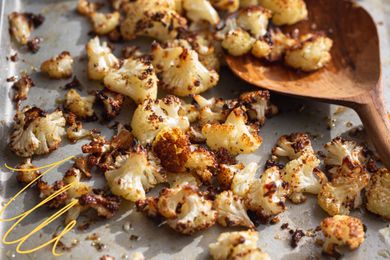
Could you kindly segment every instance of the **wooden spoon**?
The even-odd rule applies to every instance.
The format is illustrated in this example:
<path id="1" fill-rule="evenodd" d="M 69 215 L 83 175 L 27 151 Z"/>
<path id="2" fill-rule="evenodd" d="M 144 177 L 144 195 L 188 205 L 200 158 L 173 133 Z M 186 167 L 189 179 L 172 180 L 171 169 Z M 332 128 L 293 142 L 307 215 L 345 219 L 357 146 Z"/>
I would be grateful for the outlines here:
<path id="1" fill-rule="evenodd" d="M 251 84 L 283 94 L 297 96 L 351 107 L 358 113 L 364 125 L 366 131 L 385 165 L 390 168 L 390 126 L 383 99 L 382 93 L 380 56 L 378 35 L 375 23 L 369 14 L 362 8 L 347 0 L 305 0 L 309 13 L 309 19 L 290 27 L 283 28 L 283 31 L 287 32 L 297 28 L 301 33 L 312 32 L 314 28 L 327 32 L 334 42 L 331 53 L 333 59 L 324 69 L 311 73 L 298 73 L 280 64 L 266 64 L 250 55 L 238 57 L 227 56 L 226 60 L 228 65 L 235 74 Z"/>

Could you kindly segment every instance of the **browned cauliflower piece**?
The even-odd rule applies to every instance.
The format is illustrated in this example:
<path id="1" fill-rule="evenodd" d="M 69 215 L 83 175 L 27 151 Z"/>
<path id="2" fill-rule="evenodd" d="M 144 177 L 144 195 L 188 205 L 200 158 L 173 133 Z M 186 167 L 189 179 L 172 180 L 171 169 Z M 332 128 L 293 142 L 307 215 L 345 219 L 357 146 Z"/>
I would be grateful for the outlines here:
<path id="1" fill-rule="evenodd" d="M 303 20 L 307 19 L 308 13 L 304 0 L 258 0 L 259 4 L 273 12 L 272 20 L 275 25 L 291 25 Z"/>
<path id="2" fill-rule="evenodd" d="M 100 43 L 99 37 L 95 37 L 89 41 L 86 47 L 88 59 L 88 77 L 92 80 L 102 80 L 108 73 L 112 69 L 119 68 L 119 61 L 112 53 L 111 49 L 108 47 L 106 42 Z"/>
<path id="3" fill-rule="evenodd" d="M 211 183 L 211 179 L 213 175 L 210 169 L 214 169 L 217 165 L 215 155 L 211 152 L 205 148 L 194 145 L 192 145 L 190 154 L 188 159 L 185 164 L 186 170 L 195 174 L 205 183 Z"/>
<path id="4" fill-rule="evenodd" d="M 133 115 L 132 121 L 131 122 L 132 132 L 137 139 L 144 145 L 152 142 L 157 134 L 163 129 L 167 127 L 171 128 L 173 127 L 177 127 L 184 131 L 189 128 L 189 119 L 185 116 L 181 116 L 179 112 L 182 108 L 182 104 L 179 98 L 172 96 L 166 96 L 165 98 L 154 100 L 148 99 L 138 106 Z"/>
<path id="5" fill-rule="evenodd" d="M 19 44 L 24 45 L 28 43 L 30 35 L 34 28 L 38 27 L 43 23 L 45 18 L 41 14 L 25 13 L 13 12 L 8 15 L 9 27 L 9 31 L 11 35 Z"/>
<path id="6" fill-rule="evenodd" d="M 145 150 L 140 148 L 133 152 L 131 152 L 127 155 L 117 157 L 115 163 L 115 169 L 111 170 L 105 172 L 105 176 L 113 194 L 120 196 L 127 200 L 134 202 L 138 200 L 146 198 L 146 192 L 158 184 L 166 181 L 166 177 L 162 174 L 159 160 Z"/>
<path id="7" fill-rule="evenodd" d="M 104 88 L 103 90 L 99 91 L 96 92 L 96 97 L 99 102 L 103 105 L 104 110 L 103 115 L 105 119 L 109 120 L 115 118 L 120 112 L 122 108 L 124 100 L 124 95 L 108 90 L 110 89 Z"/>
<path id="8" fill-rule="evenodd" d="M 362 191 L 368 184 L 370 176 L 361 166 L 351 166 L 346 160 L 346 163 L 338 169 L 337 175 L 333 178 L 331 182 L 325 183 L 322 187 L 318 195 L 318 203 L 328 214 L 332 216 L 340 214 L 344 215 L 348 215 L 351 209 L 354 209 L 360 207 L 362 203 L 362 197 L 361 195 Z"/>
<path id="9" fill-rule="evenodd" d="M 45 61 L 42 63 L 40 68 L 41 72 L 47 74 L 50 78 L 55 79 L 57 79 L 68 78 L 72 76 L 73 70 L 72 66 L 74 61 L 69 52 L 67 51 L 63 51 L 58 55 L 50 59 Z"/>
<path id="10" fill-rule="evenodd" d="M 178 46 L 179 47 L 170 47 L 164 48 L 155 42 L 152 46 L 152 50 L 153 64 L 160 78 L 162 87 L 170 93 L 180 96 L 185 96 L 193 94 L 198 94 L 216 86 L 219 79 L 218 73 L 214 70 L 209 70 L 200 62 L 198 53 L 194 50 Z"/>
<path id="11" fill-rule="evenodd" d="M 329 38 L 323 35 L 319 34 L 309 34 L 301 37 L 300 43 L 287 51 L 284 59 L 286 64 L 291 67 L 305 71 L 312 71 L 320 69 L 324 67 L 331 60 L 331 56 L 330 51 L 334 42 Z"/>
<path id="12" fill-rule="evenodd" d="M 240 0 L 210 0 L 211 4 L 217 9 L 222 11 L 226 11 L 230 13 L 237 11 L 240 5 Z"/>
<path id="13" fill-rule="evenodd" d="M 157 86 L 158 80 L 154 70 L 153 66 L 150 61 L 144 58 L 135 58 L 131 57 L 126 59 L 121 62 L 121 67 L 117 69 L 113 69 L 108 72 L 104 78 L 104 86 L 113 91 L 122 94 L 131 98 L 137 103 L 142 103 L 146 99 L 157 99 Z"/>
<path id="14" fill-rule="evenodd" d="M 210 124 L 215 123 L 223 123 L 226 119 L 234 107 L 238 105 L 238 100 L 224 100 L 220 98 L 212 98 L 208 99 L 204 98 L 200 95 L 194 95 L 193 97 L 195 101 L 199 107 L 199 121 L 202 126 L 208 123 Z"/>
<path id="15" fill-rule="evenodd" d="M 16 167 L 17 169 L 24 170 L 22 171 L 18 171 L 17 174 L 16 178 L 18 182 L 23 184 L 26 185 L 28 184 L 40 176 L 42 174 L 38 171 L 40 170 L 35 170 L 36 167 L 32 164 L 31 158 L 26 158 L 24 162 Z"/>
<path id="16" fill-rule="evenodd" d="M 182 0 L 182 7 L 186 13 L 186 15 L 191 21 L 196 22 L 206 21 L 212 25 L 214 25 L 214 26 L 218 24 L 220 20 L 219 16 L 217 12 L 208 0 Z"/>
<path id="17" fill-rule="evenodd" d="M 323 251 L 328 254 L 333 255 L 337 255 L 337 249 L 340 247 L 347 246 L 351 250 L 355 250 L 364 242 L 365 238 L 365 232 L 363 224 L 360 219 L 348 216 L 342 215 L 334 215 L 336 216 L 325 218 L 320 224 L 323 235 L 324 233 L 325 241 L 323 247 Z"/>
<path id="18" fill-rule="evenodd" d="M 241 163 L 233 165 L 229 165 L 221 164 L 219 166 L 219 170 L 217 175 L 217 179 L 222 188 L 231 190 L 234 194 L 240 196 L 238 197 L 244 198 L 248 192 L 252 184 L 255 180 L 255 175 L 259 167 L 256 162 L 252 162 L 246 165 Z"/>
<path id="19" fill-rule="evenodd" d="M 90 130 L 84 129 L 82 124 L 80 121 L 76 121 L 76 120 L 71 124 L 70 124 L 68 128 L 66 130 L 66 134 L 68 139 L 71 143 L 75 143 L 79 140 L 86 138 L 88 138 L 93 139 L 96 133 L 98 132 L 95 130 Z"/>
<path id="20" fill-rule="evenodd" d="M 218 212 L 218 217 L 217 222 L 224 227 L 229 226 L 242 226 L 250 228 L 254 228 L 254 225 L 248 216 L 245 204 L 243 200 L 239 196 L 235 195 L 232 191 L 224 191 L 215 197 L 214 204 L 214 209 Z"/>
<path id="21" fill-rule="evenodd" d="M 158 204 L 158 209 L 160 214 L 167 219 L 167 223 L 171 228 L 180 233 L 189 235 L 201 230 L 206 229 L 214 225 L 217 219 L 217 212 L 212 209 L 212 202 L 201 195 L 197 187 L 187 185 L 174 188 L 164 189 L 160 194 Z"/>
<path id="22" fill-rule="evenodd" d="M 239 97 L 239 102 L 246 108 L 246 112 L 250 120 L 254 121 L 262 125 L 265 123 L 266 117 L 270 117 L 278 113 L 278 108 L 270 102 L 270 95 L 269 91 L 263 90 L 254 91 L 242 93 Z"/>
<path id="23" fill-rule="evenodd" d="M 244 30 L 240 28 L 236 28 L 236 29 L 228 31 L 225 35 L 223 40 L 222 41 L 222 47 L 227 50 L 228 53 L 233 56 L 240 56 L 250 52 L 253 46 L 256 41 L 256 39 L 252 37 L 249 33 Z"/>
<path id="24" fill-rule="evenodd" d="M 66 122 L 62 112 L 58 110 L 48 114 L 36 107 L 31 107 L 27 106 L 21 111 L 18 110 L 14 118 L 15 123 L 10 137 L 10 141 L 9 145 L 11 150 L 21 157 L 29 157 L 33 155 L 47 154 L 56 149 L 57 149 L 61 142 L 62 136 L 66 133 L 64 128 Z"/>
<path id="25" fill-rule="evenodd" d="M 185 173 L 168 173 L 167 175 L 167 179 L 169 184 L 171 188 L 179 187 L 180 186 L 190 185 L 199 187 L 201 185 L 201 181 L 197 177 L 195 174 L 187 172 L 183 172 Z"/>
<path id="26" fill-rule="evenodd" d="M 230 153 L 234 154 L 249 153 L 253 152 L 259 148 L 262 142 L 262 138 L 258 133 L 258 126 L 252 125 L 247 125 L 246 121 L 245 111 L 240 107 L 234 109 L 229 115 L 226 120 L 224 124 L 207 124 L 202 127 L 202 132 L 206 139 L 207 144 L 211 149 L 216 150 L 223 148 L 227 149 Z"/>
<path id="27" fill-rule="evenodd" d="M 76 9 L 78 13 L 84 16 L 90 16 L 98 10 L 99 10 L 102 5 L 101 3 L 95 2 L 90 2 L 87 0 L 79 0 L 77 5 Z"/>
<path id="28" fill-rule="evenodd" d="M 161 41 L 173 40 L 183 31 L 187 30 L 187 22 L 185 18 L 181 16 L 175 9 L 175 5 L 174 1 L 154 0 L 137 0 L 135 1 L 131 1 L 125 6 L 126 14 L 126 18 L 121 24 L 120 29 L 123 37 L 128 40 L 134 39 L 138 36 L 148 36 Z"/>
<path id="29" fill-rule="evenodd" d="M 121 201 L 119 197 L 114 195 L 107 194 L 101 190 L 95 189 L 94 188 L 93 192 L 86 194 L 82 195 L 79 199 L 79 204 L 83 207 L 83 211 L 91 208 L 95 210 L 98 216 L 108 219 L 113 217 L 115 213 L 119 210 L 120 201 Z"/>
<path id="30" fill-rule="evenodd" d="M 390 219 L 390 172 L 385 168 L 380 169 L 371 176 L 370 181 L 366 189 L 366 208 L 370 211 L 383 217 L 387 219 Z"/>
<path id="31" fill-rule="evenodd" d="M 325 174 L 317 168 L 320 164 L 320 160 L 312 153 L 305 153 L 298 158 L 288 162 L 284 168 L 284 171 L 282 175 L 283 180 L 289 183 L 290 188 L 290 192 L 289 197 L 293 203 L 303 203 L 306 199 L 304 193 L 318 194 L 320 191 L 323 184 L 327 182 L 327 178 Z"/>
<path id="32" fill-rule="evenodd" d="M 94 29 L 94 32 L 99 35 L 104 35 L 109 33 L 113 31 L 119 25 L 120 19 L 120 12 L 106 13 L 93 12 L 89 16 Z"/>
<path id="33" fill-rule="evenodd" d="M 259 38 L 264 36 L 267 32 L 268 22 L 272 15 L 271 11 L 268 10 L 260 6 L 252 6 L 239 10 L 237 17 L 237 24 L 243 29 L 249 32 L 255 39 L 259 39 Z"/>
<path id="34" fill-rule="evenodd" d="M 70 89 L 65 95 L 64 103 L 64 107 L 66 110 L 71 112 L 81 119 L 90 119 L 94 117 L 95 113 L 93 107 L 95 100 L 95 96 L 90 95 L 90 96 L 83 97 L 74 89 Z"/>
<path id="35" fill-rule="evenodd" d="M 266 221 L 270 218 L 286 210 L 285 200 L 289 193 L 289 187 L 288 183 L 283 181 L 280 170 L 276 167 L 271 167 L 264 172 L 259 179 L 254 180 L 250 187 L 250 188 L 246 195 L 246 205 L 248 209 L 256 213 L 256 214 L 261 220 Z"/>
<path id="36" fill-rule="evenodd" d="M 247 230 L 249 231 L 231 232 L 227 232 L 220 234 L 218 238 L 216 243 L 209 244 L 209 249 L 210 253 L 214 260 L 242 259 L 270 260 L 271 259 L 269 255 L 261 250 L 257 245 L 258 239 L 258 232 L 254 230 Z"/>
<path id="37" fill-rule="evenodd" d="M 30 89 L 32 87 L 35 85 L 30 76 L 26 74 L 22 74 L 19 80 L 14 83 L 12 87 L 15 91 L 13 96 L 13 100 L 17 102 L 24 100 L 26 100 Z"/>
<path id="38" fill-rule="evenodd" d="M 298 158 L 302 155 L 307 153 L 314 154 L 314 151 L 312 147 L 309 135 L 304 133 L 295 133 L 288 135 L 284 135 L 279 138 L 276 146 L 272 150 L 272 155 L 279 157 L 288 157 L 288 159 L 293 160 Z"/>

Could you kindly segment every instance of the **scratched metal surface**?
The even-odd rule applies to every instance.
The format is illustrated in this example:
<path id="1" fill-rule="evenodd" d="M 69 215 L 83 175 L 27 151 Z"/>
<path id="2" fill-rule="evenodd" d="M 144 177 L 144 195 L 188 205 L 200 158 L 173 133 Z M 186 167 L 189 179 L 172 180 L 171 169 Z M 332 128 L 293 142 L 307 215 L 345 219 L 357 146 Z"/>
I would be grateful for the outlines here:
<path id="1" fill-rule="evenodd" d="M 58 1 L 40 0 L 1 0 L 0 33 L 0 165 L 7 163 L 14 166 L 18 160 L 7 150 L 6 143 L 14 112 L 9 93 L 11 84 L 6 82 L 7 77 L 17 75 L 24 70 L 31 72 L 36 86 L 32 88 L 28 100 L 22 104 L 32 104 L 45 109 L 54 109 L 56 98 L 61 98 L 65 93 L 58 88 L 68 81 L 52 81 L 40 76 L 38 72 L 32 72 L 34 67 L 38 67 L 43 60 L 66 49 L 76 58 L 74 69 L 75 73 L 82 83 L 85 93 L 98 87 L 87 80 L 85 59 L 80 61 L 85 55 L 84 47 L 88 38 L 87 34 L 90 29 L 87 21 L 73 12 L 77 1 L 71 0 Z M 108 254 L 120 259 L 125 259 L 134 251 L 143 252 L 147 259 L 208 259 L 207 245 L 216 239 L 219 233 L 227 230 L 216 226 L 206 231 L 190 237 L 178 235 L 165 226 L 159 227 L 135 211 L 132 204 L 125 203 L 118 214 L 109 221 L 100 221 L 95 223 L 86 231 L 73 230 L 62 241 L 68 246 L 74 238 L 81 242 L 71 250 L 64 253 L 61 259 L 97 259 L 103 255 Z M 360 122 L 353 111 L 349 110 L 339 115 L 334 115 L 335 106 L 273 95 L 274 101 L 282 110 L 280 115 L 268 121 L 261 131 L 265 142 L 256 154 L 239 157 L 242 162 L 256 161 L 262 164 L 267 160 L 270 150 L 278 136 L 296 131 L 307 131 L 315 135 L 314 145 L 316 149 L 322 149 L 322 145 L 335 136 L 345 133 L 351 128 L 346 126 L 346 122 L 352 122 L 355 128 Z M 320 248 L 314 246 L 314 238 L 304 238 L 297 249 L 292 250 L 289 245 L 289 233 L 280 229 L 282 223 L 288 222 L 292 228 L 308 229 L 316 227 L 326 215 L 315 203 L 315 198 L 311 197 L 306 203 L 296 206 L 288 204 L 288 210 L 280 215 L 281 221 L 275 225 L 258 227 L 260 234 L 259 246 L 270 254 L 273 259 L 305 259 L 310 256 L 320 256 Z M 46 22 L 32 34 L 44 38 L 40 52 L 34 55 L 22 51 L 11 43 L 9 38 L 7 16 L 12 11 L 40 12 L 46 15 Z M 368 228 L 366 240 L 359 250 L 345 255 L 347 259 L 380 259 L 387 253 L 390 258 L 390 245 L 385 243 L 378 231 L 386 226 L 386 222 L 363 211 L 354 211 L 353 215 L 361 217 Z M 368 0 L 360 1 L 371 13 L 377 22 L 380 33 L 386 101 L 390 104 L 390 59 L 389 36 L 386 31 L 390 24 L 390 1 Z M 222 74 L 220 85 L 205 95 L 226 97 L 236 95 L 238 91 L 252 88 L 236 78 L 225 70 Z M 56 161 L 71 155 L 80 154 L 80 147 L 86 140 L 73 145 L 64 142 L 62 147 L 48 156 L 39 157 L 34 161 L 37 166 Z M 15 255 L 15 245 L 5 245 L 0 244 L 0 259 L 54 259 L 49 248 L 27 255 Z M 12 173 L 0 168 L 0 186 L 1 202 L 6 201 L 20 189 Z M 16 239 L 35 227 L 42 219 L 51 215 L 53 211 L 43 209 L 34 214 L 20 224 L 11 238 Z M 11 216 L 31 208 L 37 201 L 37 194 L 32 190 L 23 195 L 6 214 Z M 28 240 L 23 248 L 30 248 L 49 240 L 54 232 L 61 227 L 61 221 L 57 221 Z M 106 247 L 101 251 L 97 251 L 86 238 L 91 233 L 97 233 Z M 58 179 L 71 164 L 68 163 L 53 171 L 47 179 L 51 180 Z M 5 60 L 14 50 L 18 50 L 20 60 L 16 63 Z M 86 128 L 99 127 L 107 137 L 112 134 L 106 127 L 86 123 Z M 336 119 L 334 128 L 327 130 L 327 116 Z M 131 111 L 124 111 L 120 117 L 123 122 L 129 122 Z M 0 234 L 4 233 L 11 223 L 0 223 Z M 96 186 L 103 185 L 99 175 L 93 178 Z M 130 223 L 132 227 L 126 232 L 122 228 L 125 223 Z M 139 240 L 135 241 L 128 239 L 132 235 L 139 236 Z M 84 223 L 82 218 L 78 223 Z"/>

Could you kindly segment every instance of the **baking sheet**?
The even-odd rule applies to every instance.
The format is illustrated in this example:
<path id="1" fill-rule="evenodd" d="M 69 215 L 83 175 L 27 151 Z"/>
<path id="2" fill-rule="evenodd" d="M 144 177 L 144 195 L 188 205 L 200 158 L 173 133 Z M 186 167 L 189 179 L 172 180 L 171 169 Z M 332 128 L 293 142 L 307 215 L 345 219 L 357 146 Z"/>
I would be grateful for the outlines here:
<path id="1" fill-rule="evenodd" d="M 6 82 L 6 78 L 18 74 L 22 71 L 32 72 L 32 77 L 36 85 L 30 92 L 28 100 L 22 104 L 31 104 L 46 109 L 54 109 L 55 100 L 62 97 L 65 92 L 59 88 L 70 80 L 58 81 L 48 80 L 33 70 L 40 67 L 42 61 L 65 50 L 70 51 L 75 60 L 74 71 L 83 86 L 84 93 L 100 87 L 86 79 L 85 45 L 88 39 L 87 34 L 90 28 L 85 18 L 78 15 L 74 11 L 77 1 L 22 0 L 1 0 L 0 30 L 0 164 L 15 165 L 18 161 L 7 149 L 6 145 L 14 111 L 9 92 L 11 84 Z M 217 225 L 210 229 L 190 237 L 177 234 L 165 226 L 158 227 L 151 221 L 134 210 L 132 203 L 123 203 L 119 212 L 109 221 L 96 221 L 87 231 L 72 230 L 62 241 L 68 246 L 77 239 L 78 243 L 73 249 L 63 254 L 60 259 L 96 259 L 107 254 L 120 259 L 127 259 L 134 251 L 143 252 L 147 259 L 208 259 L 207 245 L 215 240 L 220 232 L 240 229 L 230 229 L 222 228 Z M 349 109 L 340 114 L 334 114 L 338 107 L 325 104 L 272 95 L 272 100 L 281 108 L 281 114 L 267 121 L 261 132 L 264 142 L 260 149 L 254 154 L 239 157 L 240 161 L 245 162 L 256 161 L 262 166 L 268 158 L 270 150 L 279 136 L 296 131 L 307 131 L 315 136 L 314 145 L 315 149 L 322 149 L 322 145 L 337 135 L 346 133 L 352 128 L 347 126 L 347 122 L 353 123 L 353 128 L 359 126 L 360 122 L 353 111 Z M 316 227 L 326 215 L 315 202 L 315 197 L 309 197 L 308 201 L 301 205 L 288 204 L 288 210 L 280 215 L 280 223 L 273 225 L 260 225 L 258 229 L 260 233 L 259 246 L 270 254 L 272 259 L 303 259 L 320 256 L 321 248 L 314 246 L 314 239 L 306 237 L 301 240 L 298 248 L 292 250 L 289 244 L 290 236 L 286 230 L 281 230 L 280 226 L 287 221 L 291 228 L 299 228 L 305 230 Z M 40 52 L 33 55 L 20 50 L 10 43 L 7 16 L 12 11 L 24 11 L 44 13 L 46 22 L 32 34 L 44 38 Z M 349 259 L 382 259 L 386 254 L 390 255 L 390 245 L 385 243 L 378 231 L 386 226 L 386 222 L 363 211 L 354 211 L 352 215 L 361 217 L 368 228 L 366 240 L 359 250 L 344 255 Z M 380 33 L 383 69 L 383 77 L 386 101 L 390 104 L 389 78 L 390 74 L 390 58 L 389 37 L 386 30 L 389 26 L 390 8 L 390 1 L 368 0 L 359 2 L 369 10 L 377 22 Z M 208 96 L 233 97 L 241 91 L 254 88 L 234 77 L 226 68 L 222 73 L 219 85 L 204 95 Z M 63 146 L 48 156 L 39 157 L 33 162 L 37 165 L 42 165 L 62 159 L 70 155 L 81 154 L 80 146 L 89 141 L 82 141 L 72 145 L 64 142 Z M 28 255 L 17 255 L 14 246 L 0 245 L 0 259 L 55 259 L 49 247 Z M 2 203 L 14 195 L 20 188 L 13 175 L 2 167 L 0 175 L 0 191 Z M 55 212 L 45 209 L 38 212 L 19 225 L 12 237 L 17 238 L 33 228 L 45 217 L 51 216 Z M 7 216 L 12 216 L 28 209 L 37 202 L 37 194 L 32 190 L 22 196 L 14 206 L 7 211 Z M 61 226 L 63 221 L 57 221 L 37 234 L 25 243 L 27 249 L 47 241 Z M 100 251 L 96 250 L 91 241 L 85 239 L 93 233 L 97 233 L 105 247 Z M 58 179 L 71 164 L 66 163 L 48 175 L 48 181 Z M 105 136 L 111 136 L 112 131 L 89 122 L 85 128 L 99 127 Z M 130 119 L 131 109 L 121 114 L 120 121 L 128 123 Z M 19 62 L 13 63 L 5 59 L 18 50 Z M 11 223 L 0 223 L 0 234 L 4 233 Z M 328 130 L 328 119 L 335 119 L 335 127 Z M 102 185 L 101 176 L 93 175 L 97 186 Z M 139 236 L 139 240 L 130 239 L 131 235 Z M 146 46 L 145 42 L 141 40 L 136 44 Z M 122 228 L 130 224 L 131 228 L 127 231 Z M 86 219 L 81 218 L 77 223 L 83 223 Z M 362 140 L 362 136 L 357 137 Z"/>

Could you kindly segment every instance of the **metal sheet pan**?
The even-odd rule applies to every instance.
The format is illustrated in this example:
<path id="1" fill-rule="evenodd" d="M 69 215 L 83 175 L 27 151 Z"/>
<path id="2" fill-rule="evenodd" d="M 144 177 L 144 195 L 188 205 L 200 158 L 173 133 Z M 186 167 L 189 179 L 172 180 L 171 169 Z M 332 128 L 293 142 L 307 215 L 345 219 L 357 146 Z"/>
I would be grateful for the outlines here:
<path id="1" fill-rule="evenodd" d="M 10 83 L 5 82 L 7 77 L 17 75 L 22 71 L 32 72 L 32 76 L 36 86 L 31 90 L 28 100 L 22 104 L 31 104 L 47 109 L 55 108 L 55 99 L 64 96 L 64 91 L 60 89 L 67 81 L 52 81 L 40 76 L 34 69 L 38 67 L 42 61 L 64 50 L 68 50 L 75 58 L 75 73 L 82 84 L 84 93 L 100 87 L 86 79 L 85 47 L 88 38 L 87 34 L 90 29 L 84 18 L 77 15 L 74 11 L 77 1 L 71 0 L 56 1 L 44 0 L 1 0 L 0 5 L 0 112 L 0 164 L 16 165 L 18 159 L 7 150 L 6 143 L 14 112 L 14 107 L 10 100 Z M 157 227 L 154 223 L 135 211 L 131 203 L 124 203 L 119 213 L 109 221 L 96 221 L 85 231 L 73 230 L 62 241 L 68 246 L 75 238 L 80 242 L 71 250 L 62 254 L 61 259 L 97 259 L 101 256 L 108 254 L 120 259 L 125 259 L 134 251 L 143 252 L 147 259 L 208 259 L 208 243 L 215 241 L 220 232 L 235 229 L 223 229 L 217 226 L 191 237 L 178 235 L 165 226 Z M 314 145 L 316 149 L 322 149 L 322 145 L 332 138 L 340 134 L 345 134 L 351 129 L 345 123 L 350 122 L 356 127 L 361 124 L 355 113 L 348 109 L 344 113 L 334 114 L 338 107 L 273 95 L 273 100 L 281 109 L 280 115 L 268 121 L 261 131 L 264 143 L 257 153 L 247 156 L 239 156 L 242 162 L 256 161 L 263 166 L 269 155 L 270 150 L 279 136 L 296 131 L 307 131 L 315 136 Z M 310 197 L 307 202 L 301 205 L 288 205 L 288 210 L 279 216 L 281 220 L 278 224 L 258 227 L 260 234 L 259 246 L 270 254 L 273 259 L 303 259 L 320 256 L 320 248 L 314 245 L 314 238 L 305 237 L 294 250 L 289 247 L 289 233 L 280 228 L 282 223 L 289 223 L 290 227 L 306 230 L 317 226 L 326 215 L 315 202 L 315 197 Z M 33 55 L 21 50 L 9 41 L 7 14 L 12 11 L 42 12 L 46 17 L 46 21 L 34 34 L 44 39 L 39 52 Z M 361 217 L 368 228 L 366 241 L 359 250 L 346 254 L 347 259 L 380 259 L 387 253 L 390 257 L 390 245 L 385 243 L 378 231 L 389 224 L 363 210 L 353 212 L 353 215 Z M 382 57 L 386 100 L 390 104 L 389 78 L 390 74 L 390 58 L 389 37 L 386 31 L 389 27 L 390 5 L 389 1 L 367 0 L 359 1 L 370 11 L 377 22 L 381 38 Z M 233 76 L 227 69 L 223 70 L 220 85 L 205 95 L 222 97 L 235 96 L 241 91 L 252 88 Z M 50 155 L 37 158 L 34 164 L 41 165 L 56 161 L 71 155 L 80 154 L 80 147 L 86 140 L 73 145 L 64 142 L 62 147 Z M 0 259 L 54 259 L 49 248 L 27 255 L 16 255 L 14 245 L 7 246 L 0 245 Z M 1 202 L 6 201 L 20 189 L 12 173 L 1 167 L 0 186 Z M 35 227 L 43 218 L 54 213 L 44 208 L 20 224 L 12 237 L 16 238 Z M 32 190 L 22 196 L 7 213 L 8 217 L 28 209 L 37 202 L 37 194 Z M 62 221 L 57 221 L 37 234 L 26 242 L 27 249 L 48 240 L 61 225 Z M 98 234 L 105 247 L 99 252 L 86 237 L 93 233 Z M 69 162 L 51 173 L 48 179 L 53 180 L 59 177 L 69 166 Z M 5 59 L 16 51 L 20 58 L 16 64 Z M 92 123 L 85 126 L 100 128 L 106 136 L 113 134 L 106 128 Z M 123 122 L 129 122 L 131 111 L 124 111 L 119 118 Z M 327 130 L 328 118 L 335 118 L 335 127 Z M 11 223 L 0 223 L 0 234 L 4 233 Z M 97 186 L 101 184 L 100 176 L 95 175 L 93 179 Z M 125 232 L 122 226 L 131 224 L 131 228 Z M 130 240 L 131 235 L 139 236 L 139 240 Z M 147 46 L 144 42 L 138 40 L 137 45 Z M 363 141 L 364 136 L 358 136 L 359 140 Z M 80 218 L 79 223 L 85 221 Z"/>

